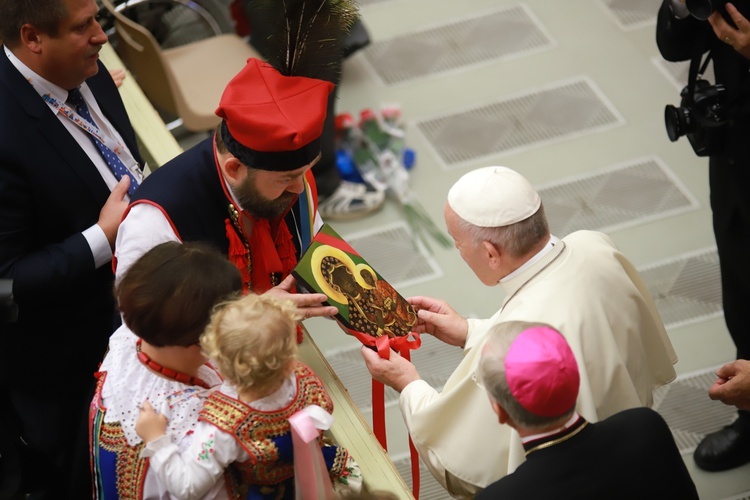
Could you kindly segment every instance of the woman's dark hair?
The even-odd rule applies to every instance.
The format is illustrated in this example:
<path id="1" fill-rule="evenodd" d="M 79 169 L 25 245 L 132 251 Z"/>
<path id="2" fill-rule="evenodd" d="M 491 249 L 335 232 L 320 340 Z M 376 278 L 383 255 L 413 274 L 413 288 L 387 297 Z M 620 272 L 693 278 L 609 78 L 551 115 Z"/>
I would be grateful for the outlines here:
<path id="1" fill-rule="evenodd" d="M 216 304 L 242 291 L 242 283 L 239 271 L 222 255 L 212 247 L 200 242 L 168 242 L 155 246 L 134 263 L 115 288 L 115 295 L 125 323 L 135 334 L 154 346 L 189 346 L 197 343 L 209 321 L 212 310 Z"/>

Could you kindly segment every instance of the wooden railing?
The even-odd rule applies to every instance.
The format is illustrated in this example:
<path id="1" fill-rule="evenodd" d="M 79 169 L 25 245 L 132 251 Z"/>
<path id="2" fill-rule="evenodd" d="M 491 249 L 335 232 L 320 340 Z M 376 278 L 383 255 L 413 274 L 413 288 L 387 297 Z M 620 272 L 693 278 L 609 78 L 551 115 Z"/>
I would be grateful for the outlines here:
<path id="1" fill-rule="evenodd" d="M 140 152 L 152 170 L 162 165 L 182 152 L 182 148 L 174 137 L 167 129 L 162 119 L 141 90 L 136 81 L 111 46 L 107 44 L 103 46 L 100 55 L 102 61 L 109 70 L 121 68 L 125 70 L 127 75 L 120 88 L 120 92 L 138 140 Z"/>
<path id="2" fill-rule="evenodd" d="M 401 499 L 409 499 L 413 497 L 409 489 L 395 468 L 387 453 L 380 445 L 362 414 L 353 402 L 346 389 L 310 336 L 306 331 L 303 341 L 300 345 L 300 356 L 303 362 L 309 365 L 323 381 L 334 402 L 334 423 L 330 434 L 338 444 L 347 448 L 360 466 L 365 483 L 372 490 L 391 492 Z M 127 75 L 120 89 L 123 100 L 138 139 L 140 151 L 149 164 L 151 170 L 159 167 L 183 151 L 180 146 L 166 127 L 161 118 L 145 96 L 114 50 L 109 45 L 105 45 L 100 54 L 102 61 L 108 69 L 122 68 L 126 70 Z M 368 376 L 364 367 L 362 376 Z"/>

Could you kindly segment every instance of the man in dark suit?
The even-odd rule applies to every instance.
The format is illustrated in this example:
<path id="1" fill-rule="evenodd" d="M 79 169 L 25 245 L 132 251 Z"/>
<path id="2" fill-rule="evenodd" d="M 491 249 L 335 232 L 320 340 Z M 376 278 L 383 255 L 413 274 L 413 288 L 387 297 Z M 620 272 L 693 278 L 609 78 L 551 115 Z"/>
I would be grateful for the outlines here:
<path id="1" fill-rule="evenodd" d="M 108 338 L 119 322 L 113 299 L 112 248 L 120 220 L 129 201 L 128 188 L 136 187 L 142 166 L 133 130 L 115 84 L 97 56 L 107 37 L 96 20 L 98 10 L 95 0 L 0 0 L 0 37 L 4 43 L 0 57 L 0 235 L 0 278 L 13 279 L 13 296 L 18 307 L 18 320 L 2 330 L 2 353 L 0 361 L 0 388 L 4 415 L 12 415 L 19 424 L 13 434 L 20 435 L 45 461 L 24 470 L 26 482 L 56 498 L 91 498 L 86 429 L 86 410 L 93 392 L 94 374 L 106 348 Z M 76 92 L 83 105 L 65 103 Z M 114 155 L 129 173 L 116 172 Z M 47 498 L 43 492 L 32 498 Z"/>
<path id="2" fill-rule="evenodd" d="M 495 325 L 482 353 L 477 374 L 488 393 L 492 407 L 501 423 L 513 427 L 521 438 L 526 456 L 525 460 L 515 471 L 489 486 L 476 497 L 480 500 L 498 498 L 555 499 L 660 499 L 665 498 L 698 499 L 697 491 L 666 423 L 658 413 L 647 407 L 627 409 L 597 423 L 589 423 L 575 411 L 581 381 L 575 356 L 564 337 L 549 325 L 512 321 Z"/>

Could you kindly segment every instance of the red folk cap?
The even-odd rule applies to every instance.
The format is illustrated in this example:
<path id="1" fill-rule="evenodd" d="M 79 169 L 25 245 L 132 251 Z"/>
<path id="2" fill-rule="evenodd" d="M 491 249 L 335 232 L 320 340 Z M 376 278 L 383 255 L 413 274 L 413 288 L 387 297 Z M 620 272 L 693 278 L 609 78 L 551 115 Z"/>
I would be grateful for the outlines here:
<path id="1" fill-rule="evenodd" d="M 510 346 L 505 361 L 506 378 L 511 393 L 526 410 L 538 416 L 549 417 L 562 416 L 575 405 L 579 389 L 580 378 L 577 363 L 573 353 L 565 338 L 557 331 L 548 327 L 532 327 L 519 334 Z"/>
<path id="2" fill-rule="evenodd" d="M 285 76 L 269 64 L 254 58 L 249 58 L 245 67 L 228 83 L 215 114 L 223 119 L 221 131 L 223 139 L 230 153 L 236 157 L 244 164 L 252 168 L 275 171 L 288 171 L 295 170 L 313 161 L 320 152 L 320 140 L 326 115 L 329 94 L 334 88 L 334 84 L 321 80 L 298 76 Z"/>

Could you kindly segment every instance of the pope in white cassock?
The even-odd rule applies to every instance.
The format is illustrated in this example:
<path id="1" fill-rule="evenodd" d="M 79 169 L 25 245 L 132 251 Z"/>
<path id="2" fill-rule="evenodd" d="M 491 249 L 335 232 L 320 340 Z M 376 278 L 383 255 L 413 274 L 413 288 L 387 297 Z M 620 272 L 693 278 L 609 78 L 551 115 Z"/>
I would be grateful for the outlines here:
<path id="1" fill-rule="evenodd" d="M 674 380 L 676 356 L 652 298 L 635 268 L 604 233 L 580 230 L 560 239 L 550 234 L 540 197 L 523 176 L 505 167 L 485 167 L 465 174 L 450 189 L 444 213 L 447 227 L 463 259 L 486 286 L 498 285 L 506 292 L 498 311 L 489 319 L 465 319 L 443 301 L 427 297 L 412 297 L 407 300 L 418 309 L 419 325 L 414 331 L 431 334 L 446 343 L 464 348 L 464 357 L 440 392 L 421 379 L 412 364 L 394 353 L 389 360 L 379 358 L 376 352 L 363 347 L 362 354 L 373 377 L 400 392 L 400 410 L 420 456 L 437 480 L 456 498 L 469 497 L 513 470 L 525 459 L 519 436 L 508 426 L 499 426 L 482 387 L 478 384 L 475 374 L 490 325 L 513 320 L 547 323 L 565 335 L 582 370 L 576 411 L 592 423 L 625 409 L 653 404 L 653 389 Z"/>

